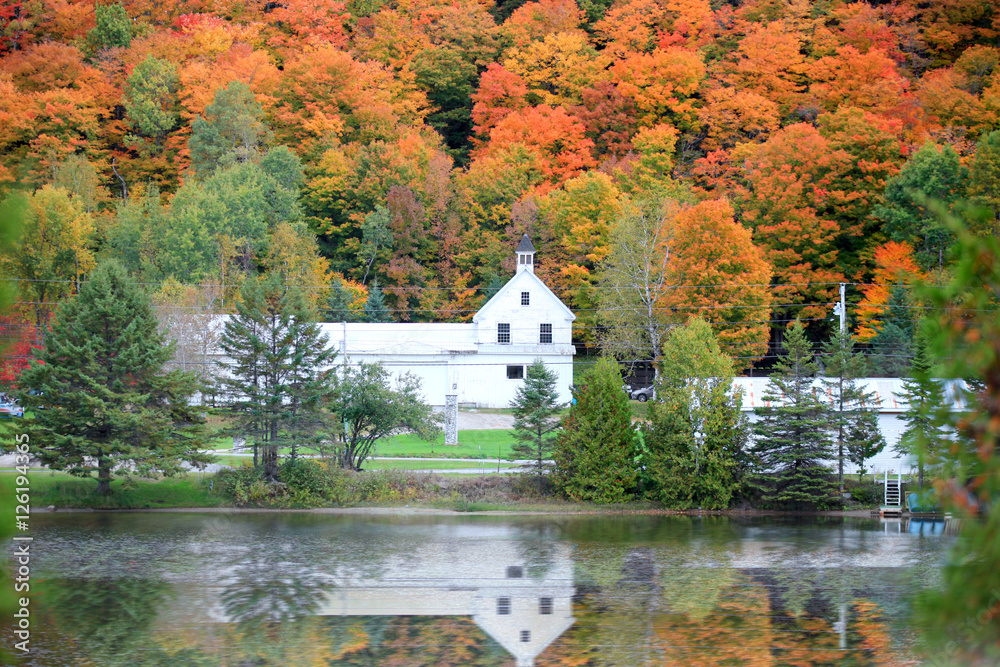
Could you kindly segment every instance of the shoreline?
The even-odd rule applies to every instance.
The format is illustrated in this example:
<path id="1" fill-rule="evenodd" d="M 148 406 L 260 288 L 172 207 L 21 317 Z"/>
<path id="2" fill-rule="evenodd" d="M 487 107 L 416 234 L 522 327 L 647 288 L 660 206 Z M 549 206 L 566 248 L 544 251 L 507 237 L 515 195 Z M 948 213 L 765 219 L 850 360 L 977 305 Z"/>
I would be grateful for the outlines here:
<path id="1" fill-rule="evenodd" d="M 588 515 L 592 516 L 607 515 L 718 516 L 735 517 L 830 517 L 853 518 L 878 518 L 878 509 L 823 511 L 785 511 L 752 509 L 744 510 L 692 510 L 608 508 L 552 509 L 514 509 L 465 511 L 452 509 L 423 507 L 387 507 L 276 508 L 229 507 L 147 508 L 122 509 L 66 508 L 31 507 L 32 515 L 84 513 L 209 513 L 242 514 L 265 513 L 368 515 L 391 516 L 502 516 Z"/>

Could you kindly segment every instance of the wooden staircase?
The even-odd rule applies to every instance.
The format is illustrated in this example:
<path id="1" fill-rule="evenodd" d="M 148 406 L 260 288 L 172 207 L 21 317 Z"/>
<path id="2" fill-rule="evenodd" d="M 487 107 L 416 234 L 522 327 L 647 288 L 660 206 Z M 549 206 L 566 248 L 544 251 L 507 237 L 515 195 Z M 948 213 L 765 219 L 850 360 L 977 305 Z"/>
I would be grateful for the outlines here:
<path id="1" fill-rule="evenodd" d="M 890 478 L 888 470 L 884 477 L 884 502 L 880 510 L 881 517 L 892 516 L 902 516 L 902 499 L 901 474 L 897 473 L 895 478 Z"/>

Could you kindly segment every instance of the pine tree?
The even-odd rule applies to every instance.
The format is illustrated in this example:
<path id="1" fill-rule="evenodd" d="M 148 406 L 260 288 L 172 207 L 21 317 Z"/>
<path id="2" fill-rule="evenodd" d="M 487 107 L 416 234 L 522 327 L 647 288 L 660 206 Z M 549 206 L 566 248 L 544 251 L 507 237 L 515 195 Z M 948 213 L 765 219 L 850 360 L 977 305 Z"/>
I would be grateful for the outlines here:
<path id="1" fill-rule="evenodd" d="M 934 463 L 947 444 L 944 433 L 935 414 L 945 403 L 943 386 L 932 378 L 932 365 L 925 335 L 919 331 L 915 341 L 913 363 L 910 369 L 909 376 L 903 383 L 902 399 L 906 401 L 908 408 L 902 419 L 907 425 L 894 449 L 899 453 L 917 458 L 919 488 L 924 488 L 925 468 Z"/>
<path id="2" fill-rule="evenodd" d="M 393 321 L 390 313 L 384 301 L 384 296 L 376 280 L 369 289 L 368 297 L 363 307 L 362 318 L 363 322 L 382 323 L 387 323 Z"/>
<path id="3" fill-rule="evenodd" d="M 635 462 L 635 432 L 631 423 L 631 414 L 627 397 L 622 390 L 621 376 L 616 361 L 603 357 L 585 376 L 574 392 L 576 403 L 572 406 L 557 440 L 555 453 L 556 467 L 555 479 L 557 486 L 572 499 L 606 503 L 625 502 L 632 493 L 636 483 L 637 473 Z"/>
<path id="4" fill-rule="evenodd" d="M 890 293 L 881 327 L 878 332 L 871 340 L 872 352 L 870 361 L 873 373 L 882 377 L 899 377 L 905 374 L 909 367 L 912 354 L 911 344 L 914 329 L 913 314 L 913 306 L 907 288 L 902 285 L 896 285 Z"/>
<path id="5" fill-rule="evenodd" d="M 326 315 L 328 322 L 352 322 L 356 319 L 350 308 L 351 296 L 344 287 L 343 281 L 336 277 L 331 280 L 331 286 L 330 295 L 327 302 Z"/>
<path id="6" fill-rule="evenodd" d="M 222 373 L 220 383 L 239 413 L 235 428 L 254 438 L 254 465 L 262 464 L 264 477 L 270 481 L 278 479 L 278 448 L 291 447 L 293 459 L 298 449 L 315 433 L 321 421 L 320 404 L 332 390 L 332 363 L 337 353 L 330 349 L 313 312 L 308 308 L 300 290 L 285 284 L 282 277 L 277 273 L 247 281 L 242 289 L 236 313 L 228 319 L 220 340 L 220 347 L 226 357 L 220 362 Z"/>
<path id="7" fill-rule="evenodd" d="M 175 474 L 183 471 L 182 462 L 198 464 L 211 462 L 211 457 L 197 451 L 205 443 L 203 420 L 189 401 L 199 387 L 192 374 L 179 371 L 164 372 L 164 365 L 172 358 L 173 348 L 161 335 L 150 300 L 120 266 L 110 263 L 98 267 L 76 297 L 62 303 L 43 348 L 36 353 L 38 362 L 22 373 L 20 399 L 35 415 L 29 426 L 32 451 L 46 466 L 83 477 L 97 476 L 97 493 L 109 493 L 115 473 L 127 475 Z"/>
<path id="8" fill-rule="evenodd" d="M 544 461 L 550 457 L 559 426 L 558 412 L 564 407 L 558 401 L 557 377 L 556 373 L 548 369 L 540 359 L 536 359 L 527 369 L 523 385 L 516 390 L 515 396 L 510 405 L 514 416 L 514 434 L 515 443 L 511 451 L 511 459 L 523 458 L 532 460 L 531 466 L 536 472 L 539 493 L 542 489 L 542 476 L 546 467 Z"/>
<path id="9" fill-rule="evenodd" d="M 824 344 L 825 372 L 828 379 L 824 381 L 831 403 L 838 464 L 838 481 L 840 492 L 844 490 L 843 473 L 845 456 L 860 467 L 866 459 L 876 455 L 884 448 L 886 443 L 878 428 L 876 410 L 878 399 L 874 392 L 867 392 L 857 381 L 867 375 L 867 365 L 864 355 L 854 351 L 854 343 L 849 334 L 838 329 L 832 338 Z"/>
<path id="10" fill-rule="evenodd" d="M 746 460 L 745 448 L 749 434 L 747 419 L 740 411 L 741 397 L 730 393 L 734 372 L 733 361 L 722 352 L 710 325 L 699 317 L 684 326 L 673 329 L 664 344 L 659 366 L 656 400 L 650 407 L 650 422 L 644 433 L 643 467 L 650 495 L 669 506 L 679 508 L 700 507 L 725 510 L 742 481 L 742 468 Z"/>
<path id="11" fill-rule="evenodd" d="M 773 505 L 794 508 L 822 507 L 831 503 L 835 487 L 828 478 L 829 470 L 822 464 L 833 456 L 829 433 L 832 429 L 829 406 L 813 392 L 813 380 L 817 370 L 802 324 L 797 320 L 785 335 L 784 346 L 786 354 L 777 365 L 777 374 L 771 376 L 765 400 L 776 404 L 770 407 L 756 409 L 761 420 L 754 426 L 755 441 L 752 451 L 759 459 L 760 470 L 772 483 L 764 494 Z"/>

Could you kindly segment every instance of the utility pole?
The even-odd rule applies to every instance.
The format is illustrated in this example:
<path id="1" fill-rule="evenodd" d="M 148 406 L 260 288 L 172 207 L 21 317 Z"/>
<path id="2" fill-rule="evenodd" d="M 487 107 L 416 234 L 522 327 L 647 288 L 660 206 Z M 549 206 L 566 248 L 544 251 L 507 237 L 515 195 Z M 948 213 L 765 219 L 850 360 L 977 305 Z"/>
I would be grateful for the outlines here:
<path id="1" fill-rule="evenodd" d="M 840 296 L 839 303 L 836 304 L 834 308 L 834 315 L 839 316 L 840 333 L 846 332 L 846 303 L 845 299 L 846 283 L 839 283 L 839 292 Z"/>

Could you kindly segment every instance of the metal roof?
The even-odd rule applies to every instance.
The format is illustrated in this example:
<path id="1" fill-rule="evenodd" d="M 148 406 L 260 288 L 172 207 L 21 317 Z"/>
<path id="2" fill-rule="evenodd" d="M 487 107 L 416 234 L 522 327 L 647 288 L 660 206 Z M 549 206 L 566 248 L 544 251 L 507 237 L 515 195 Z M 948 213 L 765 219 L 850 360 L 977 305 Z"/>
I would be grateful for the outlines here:
<path id="1" fill-rule="evenodd" d="M 873 394 L 878 402 L 878 411 L 882 413 L 894 413 L 905 412 L 909 407 L 904 397 L 904 378 L 865 378 L 857 381 L 865 391 Z M 778 405 L 781 401 L 767 400 L 770 379 L 766 377 L 738 377 L 733 380 L 733 388 L 741 388 L 743 392 L 742 411 L 750 411 L 762 407 L 772 407 Z M 942 383 L 946 402 L 950 404 L 950 410 L 960 412 L 968 409 L 970 391 L 963 380 L 947 379 L 937 379 L 933 381 Z M 831 388 L 818 377 L 812 384 L 813 391 L 818 395 L 822 393 L 830 395 Z"/>

